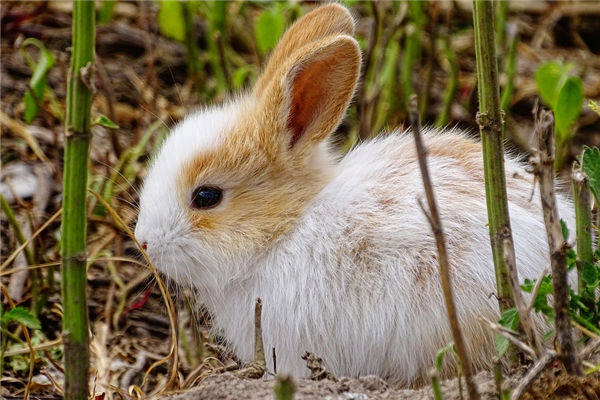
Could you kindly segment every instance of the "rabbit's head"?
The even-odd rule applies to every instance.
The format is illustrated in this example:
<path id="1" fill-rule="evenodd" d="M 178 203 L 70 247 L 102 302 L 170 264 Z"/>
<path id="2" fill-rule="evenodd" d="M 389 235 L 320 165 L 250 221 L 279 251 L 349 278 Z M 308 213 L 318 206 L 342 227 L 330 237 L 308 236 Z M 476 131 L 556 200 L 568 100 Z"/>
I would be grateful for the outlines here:
<path id="1" fill-rule="evenodd" d="M 136 237 L 147 246 L 148 253 L 160 270 L 179 282 L 196 278 L 195 273 L 202 273 L 203 284 L 218 284 L 217 280 L 209 281 L 216 271 L 236 273 L 235 266 L 262 253 L 294 224 L 310 201 L 327 182 L 333 161 L 327 150 L 327 138 L 339 125 L 354 92 L 360 69 L 360 51 L 357 43 L 351 36 L 355 25 L 347 9 L 335 4 L 328 4 L 306 15 L 289 28 L 275 49 L 263 73 L 250 93 L 236 97 L 222 105 L 205 108 L 187 117 L 172 130 L 150 168 L 141 193 Z"/>

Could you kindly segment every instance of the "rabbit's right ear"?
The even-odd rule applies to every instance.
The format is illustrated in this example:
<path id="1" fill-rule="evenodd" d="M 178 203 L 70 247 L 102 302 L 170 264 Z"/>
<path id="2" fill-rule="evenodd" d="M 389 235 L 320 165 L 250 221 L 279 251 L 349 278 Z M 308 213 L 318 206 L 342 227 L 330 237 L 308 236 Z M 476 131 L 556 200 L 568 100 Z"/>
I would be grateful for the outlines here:
<path id="1" fill-rule="evenodd" d="M 344 115 L 355 90 L 360 70 L 361 54 L 357 41 L 348 35 L 338 35 L 305 45 L 289 58 L 271 78 L 258 100 L 257 110 L 262 120 L 262 128 L 259 133 L 266 147 L 271 143 L 278 151 L 291 152 L 295 154 L 309 154 L 314 146 L 323 141 L 335 130 Z"/>
<path id="2" fill-rule="evenodd" d="M 293 53 L 298 49 L 311 42 L 323 39 L 329 36 L 336 36 L 342 34 L 352 36 L 354 32 L 355 23 L 349 11 L 344 7 L 336 3 L 332 3 L 320 7 L 307 14 L 296 21 L 284 34 L 273 51 L 266 67 L 254 86 L 253 91 L 255 95 L 260 95 L 276 72 Z"/>

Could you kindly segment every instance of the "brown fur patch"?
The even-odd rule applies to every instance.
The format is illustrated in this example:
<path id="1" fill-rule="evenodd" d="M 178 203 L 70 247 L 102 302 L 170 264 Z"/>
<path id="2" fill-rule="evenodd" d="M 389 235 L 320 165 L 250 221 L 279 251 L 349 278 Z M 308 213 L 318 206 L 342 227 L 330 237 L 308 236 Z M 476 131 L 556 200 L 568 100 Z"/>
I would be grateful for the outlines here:
<path id="1" fill-rule="evenodd" d="M 328 37 L 342 34 L 349 35 L 353 35 L 354 31 L 354 22 L 352 17 L 346 8 L 338 4 L 333 3 L 325 5 L 297 20 L 285 33 L 280 40 L 275 48 L 263 73 L 256 83 L 253 91 L 255 95 L 261 95 L 272 79 L 296 50 L 309 43 L 324 39 Z"/>
<path id="2" fill-rule="evenodd" d="M 286 60 L 273 76 L 268 76 L 269 84 L 260 96 L 252 95 L 239 101 L 239 106 L 244 108 L 230 130 L 222 133 L 225 141 L 214 150 L 199 154 L 185 166 L 177 184 L 183 204 L 191 204 L 191 193 L 200 185 L 218 186 L 224 190 L 223 202 L 213 209 L 199 210 L 187 207 L 190 221 L 196 230 L 204 234 L 203 239 L 234 251 L 257 251 L 287 232 L 303 211 L 305 206 L 326 184 L 329 172 L 323 160 L 330 157 L 317 147 L 338 125 L 352 96 L 359 72 L 360 52 L 354 39 L 341 35 L 317 41 L 298 50 Z M 294 139 L 299 142 L 291 150 L 289 145 Z M 292 139 L 302 129 L 301 138 Z"/>

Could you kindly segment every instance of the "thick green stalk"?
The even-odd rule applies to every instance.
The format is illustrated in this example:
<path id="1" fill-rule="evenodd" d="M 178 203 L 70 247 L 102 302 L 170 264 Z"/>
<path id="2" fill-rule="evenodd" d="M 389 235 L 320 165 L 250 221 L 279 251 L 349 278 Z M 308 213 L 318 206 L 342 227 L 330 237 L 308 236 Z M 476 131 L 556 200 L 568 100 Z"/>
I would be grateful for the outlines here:
<path id="1" fill-rule="evenodd" d="M 494 22 L 493 3 L 488 1 L 474 0 L 474 12 L 475 42 L 479 104 L 478 122 L 482 141 L 488 222 L 496 277 L 498 299 L 501 312 L 514 306 L 514 302 L 505 262 L 503 244 L 505 240 L 509 241 L 507 248 L 514 254 L 514 247 L 510 225 L 504 166 L 503 121 L 500 103 L 498 84 L 498 77 L 494 37 Z"/>
<path id="2" fill-rule="evenodd" d="M 586 290 L 583 281 L 583 269 L 584 263 L 593 263 L 593 248 L 591 230 L 592 230 L 591 199 L 588 178 L 578 167 L 574 167 L 572 174 L 572 182 L 573 200 L 575 208 L 576 226 L 577 260 L 578 292 L 583 298 L 584 303 L 589 307 L 594 307 L 595 299 L 595 295 L 593 291 Z"/>
<path id="3" fill-rule="evenodd" d="M 63 211 L 61 248 L 62 264 L 61 268 L 63 308 L 63 324 L 65 363 L 65 385 L 64 392 L 66 400 L 86 400 L 88 396 L 88 370 L 89 358 L 88 315 L 86 295 L 86 209 L 88 157 L 90 137 L 92 92 L 90 88 L 93 75 L 95 20 L 95 4 L 91 1 L 74 0 L 73 5 L 72 51 L 67 94 L 67 109 L 63 183 Z"/>

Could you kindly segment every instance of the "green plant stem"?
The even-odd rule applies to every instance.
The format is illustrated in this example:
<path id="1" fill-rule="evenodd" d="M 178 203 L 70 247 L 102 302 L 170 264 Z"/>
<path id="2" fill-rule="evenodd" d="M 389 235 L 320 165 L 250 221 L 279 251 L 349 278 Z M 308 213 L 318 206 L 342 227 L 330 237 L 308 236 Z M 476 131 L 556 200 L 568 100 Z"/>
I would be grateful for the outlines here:
<path id="1" fill-rule="evenodd" d="M 217 44 L 214 39 L 217 34 L 223 35 L 225 31 L 225 27 L 228 3 L 225 1 L 218 1 L 209 3 L 209 28 L 208 32 L 209 42 L 210 61 L 213 73 L 216 79 L 216 93 L 218 96 L 224 94 L 227 88 L 227 84 L 224 73 L 221 68 L 221 64 Z"/>
<path id="2" fill-rule="evenodd" d="M 496 37 L 497 43 L 504 43 L 506 32 L 506 21 L 508 16 L 509 6 L 509 0 L 501 0 L 494 3 L 496 7 L 496 18 L 497 22 L 496 27 Z"/>
<path id="3" fill-rule="evenodd" d="M 483 151 L 484 171 L 489 230 L 496 277 L 497 294 L 501 312 L 515 306 L 507 270 L 504 259 L 504 241 L 508 240 L 507 248 L 514 254 L 514 247 L 510 225 L 504 166 L 503 125 L 498 86 L 498 78 L 494 37 L 493 3 L 488 1 L 474 0 L 474 9 L 475 45 L 477 65 L 477 76 L 479 100 L 479 111 L 477 120 L 480 130 Z"/>
<path id="4" fill-rule="evenodd" d="M 458 87 L 458 67 L 453 49 L 452 49 L 450 36 L 448 35 L 444 40 L 444 51 L 449 64 L 450 76 L 443 98 L 443 106 L 439 115 L 434 124 L 436 127 L 441 128 L 447 124 L 450 117 L 451 109 Z"/>
<path id="5" fill-rule="evenodd" d="M 443 396 L 440 383 L 438 374 L 436 370 L 432 369 L 430 372 L 430 376 L 431 382 L 434 398 L 436 400 L 443 400 Z"/>
<path id="6" fill-rule="evenodd" d="M 282 376 L 277 376 L 277 380 L 274 386 L 274 392 L 276 400 L 294 400 L 294 394 L 296 391 L 296 387 L 292 378 L 288 375 L 284 375 Z"/>
<path id="7" fill-rule="evenodd" d="M 63 308 L 63 324 L 65 363 L 65 380 L 64 395 L 66 400 L 86 400 L 88 396 L 88 382 L 89 346 L 86 289 L 86 207 L 87 171 L 90 136 L 92 94 L 90 81 L 93 77 L 95 22 L 95 3 L 88 1 L 73 1 L 73 43 L 67 94 L 67 109 L 63 183 L 63 211 L 61 249 L 62 263 L 61 268 Z"/>
<path id="8" fill-rule="evenodd" d="M 194 18 L 196 10 L 196 5 L 194 1 L 185 1 L 181 3 L 184 17 L 185 35 L 185 41 L 187 52 L 187 64 L 189 68 L 188 72 L 192 79 L 195 85 L 199 85 L 200 81 L 200 75 L 201 67 L 198 47 L 196 41 L 196 31 L 194 25 Z"/>
<path id="9" fill-rule="evenodd" d="M 591 195 L 587 176 L 578 167 L 574 167 L 572 174 L 572 184 L 573 200 L 575 209 L 577 248 L 577 259 L 578 293 L 582 296 L 585 304 L 593 306 L 594 300 L 594 293 L 590 298 L 588 291 L 586 291 L 582 276 L 584 263 L 593 263 L 593 249 L 591 231 L 591 223 L 592 219 L 591 210 Z"/>
<path id="10" fill-rule="evenodd" d="M 0 202 L 2 210 L 6 217 L 9 223 L 12 227 L 15 233 L 15 237 L 21 246 L 26 240 L 10 206 L 3 195 L 0 194 Z M 35 260 L 34 255 L 32 250 L 29 246 L 25 246 L 24 250 L 27 261 L 29 265 L 35 265 Z"/>
<path id="11" fill-rule="evenodd" d="M 502 92 L 501 101 L 501 108 L 504 113 L 508 113 L 508 111 L 514 90 L 514 83 L 516 74 L 517 50 L 519 40 L 516 31 L 516 27 L 511 24 L 509 27 L 509 33 L 508 37 L 510 42 L 506 59 L 506 64 L 505 68 L 506 74 L 506 84 Z"/>

